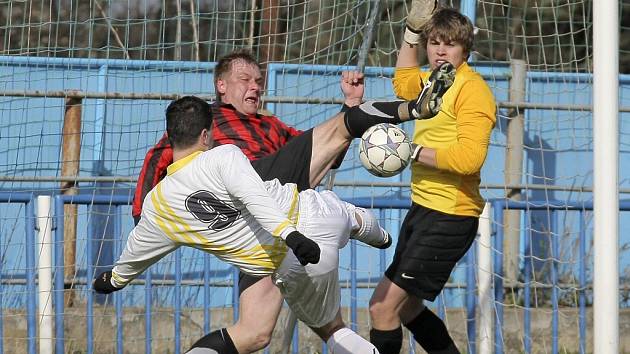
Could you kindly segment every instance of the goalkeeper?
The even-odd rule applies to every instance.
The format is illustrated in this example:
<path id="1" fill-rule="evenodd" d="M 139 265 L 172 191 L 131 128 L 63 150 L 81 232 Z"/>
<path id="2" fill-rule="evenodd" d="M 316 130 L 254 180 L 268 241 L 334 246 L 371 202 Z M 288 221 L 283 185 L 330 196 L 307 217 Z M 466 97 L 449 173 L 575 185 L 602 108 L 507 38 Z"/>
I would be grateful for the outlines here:
<path id="1" fill-rule="evenodd" d="M 218 101 L 211 105 L 213 120 L 211 131 L 214 145 L 233 144 L 239 147 L 252 162 L 253 167 L 263 180 L 279 179 L 283 183 L 294 183 L 302 190 L 317 186 L 323 177 L 336 161 L 342 158 L 353 137 L 359 137 L 368 127 L 380 122 L 396 123 L 413 118 L 428 118 L 436 114 L 439 109 L 440 98 L 450 85 L 447 75 L 437 75 L 432 90 L 427 90 L 410 102 L 370 102 L 360 105 L 364 89 L 362 73 L 344 72 L 341 82 L 341 87 L 345 97 L 345 111 L 312 129 L 301 132 L 287 126 L 276 117 L 258 113 L 262 89 L 260 66 L 248 52 L 237 51 L 220 59 L 215 70 L 215 85 Z M 239 339 L 234 343 L 241 353 L 254 352 L 267 346 L 282 306 L 282 296 L 268 276 L 260 277 L 241 272 L 239 278 L 240 304 L 238 321 L 226 330 Z M 166 133 L 158 144 L 147 154 L 138 183 L 134 200 L 134 219 L 139 219 L 145 195 L 166 173 L 166 168 L 172 161 L 172 152 Z M 212 332 L 216 342 L 221 342 L 226 328 Z M 383 244 L 371 244 L 377 247 L 385 247 L 391 240 Z M 258 305 L 264 303 L 264 308 Z"/>
<path id="2" fill-rule="evenodd" d="M 372 344 L 344 326 L 340 314 L 340 291 L 338 281 L 338 250 L 346 244 L 351 233 L 355 239 L 375 243 L 382 242 L 389 237 L 369 211 L 342 201 L 331 191 L 317 192 L 311 189 L 298 193 L 296 184 L 281 184 L 276 180 L 262 182 L 245 156 L 235 145 L 225 145 L 208 150 L 213 144 L 210 133 L 212 119 L 208 104 L 199 98 L 188 96 L 171 103 L 166 112 L 167 130 L 173 149 L 174 162 L 169 166 L 167 175 L 147 196 L 141 220 L 130 233 L 126 246 L 112 271 L 102 273 L 94 280 L 94 289 L 100 293 L 108 293 L 121 289 L 153 263 L 184 244 L 210 253 L 251 275 L 260 277 L 270 275 L 296 316 L 315 331 L 335 354 L 364 353 L 377 353 Z M 194 344 L 191 353 L 239 353 L 232 343 L 230 331 L 224 331 L 221 347 L 217 349 L 214 336 L 208 335 Z"/>
<path id="3" fill-rule="evenodd" d="M 393 260 L 376 288 L 370 301 L 371 327 L 370 338 L 381 353 L 391 354 L 400 352 L 402 341 L 401 323 L 412 332 L 417 342 L 429 353 L 451 354 L 458 351 L 442 320 L 424 306 L 423 299 L 433 301 L 441 291 L 455 265 L 471 246 L 476 235 L 479 216 L 484 205 L 479 189 L 481 168 L 486 157 L 491 131 L 495 123 L 495 101 L 489 88 L 480 75 L 473 71 L 466 62 L 473 45 L 473 26 L 465 16 L 450 8 L 437 9 L 437 0 L 413 0 L 402 45 L 397 60 L 393 86 L 397 96 L 408 99 L 425 90 L 432 74 L 418 69 L 418 49 L 426 50 L 430 70 L 434 70 L 450 62 L 457 70 L 452 87 L 442 97 L 441 110 L 434 118 L 416 122 L 414 141 L 417 146 L 413 155 L 411 185 L 412 206 L 403 222 Z"/>

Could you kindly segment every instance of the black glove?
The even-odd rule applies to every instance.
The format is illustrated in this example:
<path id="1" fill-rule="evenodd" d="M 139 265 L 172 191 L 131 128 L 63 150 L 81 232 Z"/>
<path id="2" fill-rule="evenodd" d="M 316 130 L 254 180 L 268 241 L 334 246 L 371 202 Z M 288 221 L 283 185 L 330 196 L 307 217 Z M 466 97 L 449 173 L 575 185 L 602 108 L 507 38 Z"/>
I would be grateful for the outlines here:
<path id="1" fill-rule="evenodd" d="M 101 294 L 109 294 L 115 291 L 122 289 L 123 288 L 118 288 L 112 285 L 111 280 L 112 275 L 112 271 L 107 271 L 102 273 L 94 279 L 93 286 L 94 291 Z"/>
<path id="2" fill-rule="evenodd" d="M 318 245 L 312 240 L 306 237 L 299 232 L 295 231 L 289 234 L 286 238 L 286 242 L 287 246 L 291 248 L 296 257 L 302 265 L 306 265 L 309 263 L 315 264 L 319 262 L 320 256 L 320 249 Z"/>

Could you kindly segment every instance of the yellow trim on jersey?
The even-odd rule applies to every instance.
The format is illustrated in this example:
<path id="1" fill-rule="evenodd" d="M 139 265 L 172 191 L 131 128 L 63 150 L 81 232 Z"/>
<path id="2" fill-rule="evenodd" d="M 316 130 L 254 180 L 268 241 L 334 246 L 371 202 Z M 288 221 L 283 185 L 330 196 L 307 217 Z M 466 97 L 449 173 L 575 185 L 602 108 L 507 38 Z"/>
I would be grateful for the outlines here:
<path id="1" fill-rule="evenodd" d="M 280 235 L 282 231 L 290 225 L 296 226 L 299 218 L 299 207 L 298 209 L 299 201 L 299 193 L 296 186 L 293 190 L 293 196 L 290 207 L 288 213 L 288 219 L 282 223 L 273 231 L 272 235 L 276 236 Z"/>
<path id="2" fill-rule="evenodd" d="M 288 218 L 292 221 L 294 225 L 297 225 L 299 218 L 299 193 L 296 185 L 293 190 L 293 197 L 290 208 L 288 212 Z"/>
<path id="3" fill-rule="evenodd" d="M 196 157 L 204 151 L 196 151 L 192 153 L 183 158 L 172 163 L 167 167 L 167 175 L 170 175 L 176 172 L 185 166 Z"/>
<path id="4" fill-rule="evenodd" d="M 222 246 L 213 245 L 210 241 L 198 232 L 194 231 L 186 221 L 175 213 L 163 196 L 160 182 L 155 188 L 155 192 L 150 195 L 157 214 L 156 221 L 164 233 L 172 240 L 177 243 L 181 243 L 201 249 L 210 251 L 224 255 L 228 254 L 237 259 L 241 262 L 271 269 L 276 269 L 282 261 L 287 251 L 286 245 L 279 240 L 275 241 L 273 245 L 260 245 L 247 249 L 239 249 Z"/>
<path id="5" fill-rule="evenodd" d="M 272 233 L 273 236 L 278 237 L 284 229 L 293 224 L 292 223 L 290 220 L 286 220 L 280 224 Z"/>
<path id="6" fill-rule="evenodd" d="M 159 183 L 154 190 L 157 192 L 151 195 L 155 209 L 160 216 L 158 219 L 159 224 L 161 220 L 164 226 L 162 229 L 171 240 L 182 243 L 182 241 L 178 239 L 177 235 L 180 235 L 184 239 L 183 242 L 187 244 L 198 244 L 203 241 L 204 237 L 200 235 L 192 230 L 188 224 L 179 216 L 175 212 L 168 204 L 162 193 L 162 187 Z M 168 229 L 162 220 L 166 220 L 172 228 Z M 193 240 L 190 235 L 196 236 L 197 240 Z"/>
<path id="7" fill-rule="evenodd" d="M 126 285 L 129 281 L 128 279 L 124 279 L 122 278 L 112 270 L 111 277 L 117 284 L 124 284 Z"/>

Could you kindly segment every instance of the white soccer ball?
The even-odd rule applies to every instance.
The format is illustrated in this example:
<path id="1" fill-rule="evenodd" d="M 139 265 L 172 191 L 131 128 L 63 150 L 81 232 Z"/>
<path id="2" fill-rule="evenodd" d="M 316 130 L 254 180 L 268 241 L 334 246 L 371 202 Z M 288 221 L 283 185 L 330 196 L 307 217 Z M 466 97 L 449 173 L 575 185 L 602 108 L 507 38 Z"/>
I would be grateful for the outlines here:
<path id="1" fill-rule="evenodd" d="M 381 123 L 371 127 L 363 134 L 359 144 L 359 155 L 362 165 L 372 174 L 379 177 L 391 177 L 403 171 L 409 163 L 413 151 L 411 143 L 405 131 L 395 125 L 387 123 Z"/>

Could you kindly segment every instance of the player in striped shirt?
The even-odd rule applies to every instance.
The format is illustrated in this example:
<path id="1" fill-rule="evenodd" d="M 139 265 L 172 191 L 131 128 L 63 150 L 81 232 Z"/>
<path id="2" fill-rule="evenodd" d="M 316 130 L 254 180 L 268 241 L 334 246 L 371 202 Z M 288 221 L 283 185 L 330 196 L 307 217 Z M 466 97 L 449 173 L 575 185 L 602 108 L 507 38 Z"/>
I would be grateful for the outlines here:
<path id="1" fill-rule="evenodd" d="M 174 161 L 168 168 L 166 177 L 151 190 L 145 199 L 141 220 L 130 233 L 124 250 L 112 270 L 101 274 L 95 279 L 94 288 L 97 292 L 108 293 L 121 289 L 153 263 L 183 245 L 206 251 L 254 276 L 270 276 L 297 317 L 315 331 L 327 344 L 333 354 L 366 353 L 378 353 L 373 345 L 346 327 L 341 319 L 338 274 L 339 249 L 347 244 L 350 233 L 359 239 L 383 239 L 386 233 L 369 211 L 342 201 L 331 191 L 317 192 L 311 189 L 299 193 L 296 184 L 282 184 L 276 180 L 263 182 L 239 148 L 229 144 L 209 149 L 213 144 L 209 133 L 212 119 L 208 104 L 199 98 L 188 96 L 171 103 L 167 110 L 167 130 L 173 146 Z M 218 349 L 213 335 L 207 335 L 194 344 L 189 354 L 239 353 L 233 341 L 239 338 L 226 330 Z"/>

